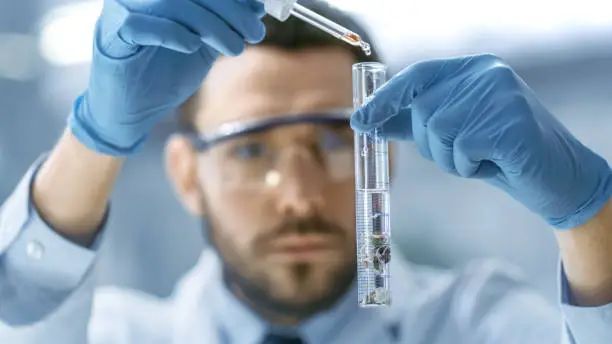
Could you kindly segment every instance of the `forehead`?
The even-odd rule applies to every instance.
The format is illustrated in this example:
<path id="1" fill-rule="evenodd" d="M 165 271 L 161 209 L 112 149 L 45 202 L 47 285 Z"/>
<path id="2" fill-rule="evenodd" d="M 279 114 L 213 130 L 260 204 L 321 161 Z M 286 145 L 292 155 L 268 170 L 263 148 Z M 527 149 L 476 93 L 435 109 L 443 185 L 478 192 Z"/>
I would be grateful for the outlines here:
<path id="1" fill-rule="evenodd" d="M 322 110 L 350 107 L 352 102 L 351 67 L 354 61 L 353 55 L 346 49 L 334 47 L 290 52 L 268 47 L 251 47 L 238 57 L 223 57 L 214 64 L 202 87 L 197 108 L 196 124 L 201 131 L 213 130 L 224 123 L 240 120 L 251 120 L 283 114 L 316 112 Z"/>

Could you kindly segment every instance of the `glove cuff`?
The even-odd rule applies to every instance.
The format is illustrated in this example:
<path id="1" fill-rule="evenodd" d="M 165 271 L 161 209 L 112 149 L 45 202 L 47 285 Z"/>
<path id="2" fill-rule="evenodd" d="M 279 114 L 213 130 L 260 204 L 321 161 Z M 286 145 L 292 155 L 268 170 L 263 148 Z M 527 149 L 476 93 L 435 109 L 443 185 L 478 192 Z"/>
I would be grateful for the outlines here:
<path id="1" fill-rule="evenodd" d="M 590 198 L 584 203 L 573 213 L 563 218 L 551 219 L 547 219 L 548 223 L 557 229 L 571 229 L 582 225 L 588 221 L 596 215 L 612 197 L 612 169 L 608 164 L 605 159 L 598 157 L 603 165 L 599 174 L 598 187 Z"/>
<path id="2" fill-rule="evenodd" d="M 83 144 L 90 149 L 100 154 L 120 157 L 132 155 L 137 153 L 142 149 L 147 138 L 147 136 L 142 137 L 129 147 L 122 147 L 114 144 L 103 139 L 89 123 L 86 119 L 87 116 L 82 115 L 83 107 L 87 105 L 82 103 L 86 100 L 84 100 L 84 95 L 80 95 L 74 103 L 73 109 L 68 119 L 68 126 L 75 137 Z"/>

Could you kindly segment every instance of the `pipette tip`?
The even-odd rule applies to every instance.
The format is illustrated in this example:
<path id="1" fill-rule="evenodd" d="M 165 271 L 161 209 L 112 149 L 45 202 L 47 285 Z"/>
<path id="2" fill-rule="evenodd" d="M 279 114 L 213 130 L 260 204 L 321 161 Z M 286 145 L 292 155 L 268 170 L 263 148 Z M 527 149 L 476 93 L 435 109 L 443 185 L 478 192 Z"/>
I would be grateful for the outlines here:
<path id="1" fill-rule="evenodd" d="M 371 48 L 370 44 L 367 43 L 363 41 L 361 41 L 360 46 L 364 53 L 368 56 L 372 55 L 371 54 Z"/>

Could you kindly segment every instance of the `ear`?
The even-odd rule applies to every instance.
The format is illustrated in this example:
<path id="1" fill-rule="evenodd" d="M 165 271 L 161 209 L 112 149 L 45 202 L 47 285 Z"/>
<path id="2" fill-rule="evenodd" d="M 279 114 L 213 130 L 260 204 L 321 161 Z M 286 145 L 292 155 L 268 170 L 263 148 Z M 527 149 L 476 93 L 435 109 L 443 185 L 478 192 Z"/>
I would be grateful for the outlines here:
<path id="1" fill-rule="evenodd" d="M 176 193 L 179 199 L 187 210 L 194 215 L 199 216 L 203 216 L 203 202 L 199 182 L 197 176 L 197 154 L 189 140 L 185 137 L 181 135 L 172 135 L 166 143 L 165 152 L 165 159 L 166 171 L 174 187 Z"/>

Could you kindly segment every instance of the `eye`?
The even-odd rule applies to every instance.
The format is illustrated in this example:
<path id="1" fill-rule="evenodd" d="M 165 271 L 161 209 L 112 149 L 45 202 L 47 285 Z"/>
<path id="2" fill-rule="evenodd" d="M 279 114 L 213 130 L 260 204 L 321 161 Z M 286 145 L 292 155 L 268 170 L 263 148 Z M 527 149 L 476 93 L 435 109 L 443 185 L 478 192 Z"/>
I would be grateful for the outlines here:
<path id="1" fill-rule="evenodd" d="M 255 159 L 263 157 L 268 151 L 268 150 L 265 144 L 260 142 L 249 142 L 242 144 L 238 145 L 232 149 L 232 155 L 237 158 L 246 160 L 249 159 Z"/>
<path id="2" fill-rule="evenodd" d="M 326 150 L 333 150 L 344 149 L 352 147 L 353 141 L 353 136 L 345 130 L 341 130 L 337 129 L 336 130 L 330 129 L 326 129 L 321 131 L 320 138 L 319 137 L 321 147 Z"/>

